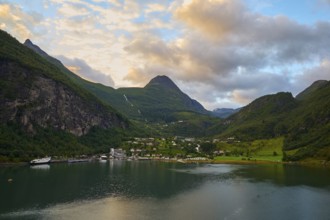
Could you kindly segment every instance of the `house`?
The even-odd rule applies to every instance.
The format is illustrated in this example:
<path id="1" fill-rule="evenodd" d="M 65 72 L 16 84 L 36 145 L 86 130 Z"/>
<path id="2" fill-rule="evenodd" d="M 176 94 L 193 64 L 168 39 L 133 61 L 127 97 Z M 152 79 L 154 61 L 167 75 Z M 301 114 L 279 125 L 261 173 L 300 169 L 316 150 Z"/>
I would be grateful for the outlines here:
<path id="1" fill-rule="evenodd" d="M 126 151 L 120 148 L 118 149 L 111 148 L 110 151 L 110 155 L 112 158 L 119 159 L 125 159 L 126 157 Z"/>
<path id="2" fill-rule="evenodd" d="M 222 150 L 217 150 L 219 151 L 214 151 L 213 154 L 217 156 L 221 156 L 225 154 L 226 153 Z"/>
<path id="3" fill-rule="evenodd" d="M 185 138 L 185 141 L 190 142 L 194 142 L 195 140 L 195 138 Z"/>
<path id="4" fill-rule="evenodd" d="M 200 152 L 200 145 L 198 143 L 196 148 L 195 146 L 195 148 L 196 152 Z"/>

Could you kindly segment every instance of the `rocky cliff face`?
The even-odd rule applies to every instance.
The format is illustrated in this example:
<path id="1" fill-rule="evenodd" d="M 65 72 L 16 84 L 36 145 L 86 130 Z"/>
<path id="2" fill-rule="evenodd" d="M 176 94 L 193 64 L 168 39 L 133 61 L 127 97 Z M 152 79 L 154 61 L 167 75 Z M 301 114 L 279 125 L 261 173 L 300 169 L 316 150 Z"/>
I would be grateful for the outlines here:
<path id="1" fill-rule="evenodd" d="M 111 128 L 115 127 L 126 128 L 129 124 L 119 114 L 109 111 L 108 107 L 95 100 L 87 100 L 79 95 L 70 87 L 47 76 L 23 66 L 15 62 L 0 61 L 0 80 L 2 87 L 0 90 L 0 103 L 1 107 L 0 122 L 5 123 L 12 121 L 21 124 L 25 129 L 31 133 L 36 132 L 36 127 L 60 129 L 71 133 L 77 136 L 85 135 L 94 126 L 105 128 Z"/>

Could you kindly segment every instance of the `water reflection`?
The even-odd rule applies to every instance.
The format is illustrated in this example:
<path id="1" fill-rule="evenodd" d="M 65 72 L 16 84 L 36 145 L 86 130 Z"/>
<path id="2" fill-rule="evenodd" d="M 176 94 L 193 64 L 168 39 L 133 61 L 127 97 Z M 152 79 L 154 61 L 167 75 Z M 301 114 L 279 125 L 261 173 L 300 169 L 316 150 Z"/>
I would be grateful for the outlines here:
<path id="1" fill-rule="evenodd" d="M 188 164 L 165 163 L 149 161 L 121 161 L 111 160 L 105 163 L 84 163 L 72 165 L 64 164 L 57 164 L 45 169 L 27 167 L 0 169 L 0 218 L 63 219 L 89 219 L 93 218 L 104 219 L 320 219 L 330 215 L 330 211 L 327 207 L 330 202 L 330 179 L 329 170 L 280 165 L 242 165 Z M 5 182 L 9 177 L 13 179 L 12 183 Z M 48 172 L 39 172 L 44 169 Z"/>
<path id="2" fill-rule="evenodd" d="M 244 166 L 239 169 L 234 171 L 235 174 L 239 176 L 252 182 L 270 182 L 277 185 L 282 186 L 297 186 L 302 185 L 314 187 L 321 187 L 330 188 L 330 169 L 324 168 L 302 167 L 302 166 L 279 164 L 273 164 L 271 165 L 256 165 Z"/>
<path id="3" fill-rule="evenodd" d="M 196 188 L 166 199 L 160 199 L 149 197 L 136 198 L 120 197 L 114 197 L 110 196 L 105 198 L 60 204 L 41 209 L 35 209 L 13 212 L 1 216 L 4 217 L 21 217 L 35 219 L 35 218 L 54 219 L 121 219 L 169 219 L 173 220 L 190 219 L 288 219 L 326 219 L 329 215 L 328 205 L 330 201 L 329 196 L 322 191 L 311 191 L 305 188 L 278 188 L 267 184 L 253 183 L 235 185 L 229 184 L 218 184 L 214 182 L 208 183 Z"/>
<path id="4" fill-rule="evenodd" d="M 199 175 L 218 175 L 230 173 L 236 170 L 243 168 L 245 166 L 238 165 L 218 164 L 189 164 L 184 167 L 180 167 L 176 169 L 173 169 L 174 171 L 179 172 L 194 174 Z"/>
<path id="5" fill-rule="evenodd" d="M 49 170 L 50 169 L 50 165 L 48 164 L 40 164 L 42 165 L 38 165 L 30 166 L 31 169 L 40 170 Z"/>

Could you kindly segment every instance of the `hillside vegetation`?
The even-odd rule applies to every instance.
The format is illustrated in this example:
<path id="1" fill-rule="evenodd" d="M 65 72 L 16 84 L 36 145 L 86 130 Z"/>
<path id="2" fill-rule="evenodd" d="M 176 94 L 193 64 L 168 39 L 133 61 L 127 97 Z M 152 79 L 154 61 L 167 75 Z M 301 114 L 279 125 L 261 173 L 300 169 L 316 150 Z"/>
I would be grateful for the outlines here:
<path id="1" fill-rule="evenodd" d="M 330 82 L 326 81 L 319 81 L 309 87 L 295 98 L 289 93 L 280 93 L 261 97 L 255 100 L 250 104 L 244 107 L 237 113 L 231 116 L 219 124 L 211 128 L 213 132 L 217 131 L 220 138 L 236 137 L 238 139 L 244 141 L 251 141 L 259 139 L 269 138 L 284 137 L 284 141 L 283 148 L 284 152 L 288 151 L 285 155 L 284 160 L 301 160 L 307 158 L 314 158 L 320 160 L 330 160 Z"/>
<path id="2" fill-rule="evenodd" d="M 27 157 L 32 156 L 37 153 L 41 153 L 45 154 L 57 152 L 77 152 L 96 151 L 99 146 L 96 147 L 90 143 L 86 142 L 81 142 L 82 138 L 88 139 L 94 129 L 105 130 L 111 135 L 111 131 L 117 130 L 123 133 L 129 128 L 130 124 L 126 118 L 109 105 L 100 100 L 88 91 L 75 83 L 56 66 L 27 47 L 21 44 L 15 39 L 5 32 L 0 31 L 0 102 L 1 106 L 0 111 L 0 154 L 4 157 Z M 109 144 L 116 142 L 116 138 L 109 138 L 109 136 L 102 139 Z"/>
<path id="3" fill-rule="evenodd" d="M 0 32 L 0 161 L 31 158 L 37 155 L 56 154 L 66 155 L 85 154 L 108 151 L 109 147 L 120 147 L 125 140 L 140 137 L 162 138 L 187 137 L 204 139 L 203 153 L 210 154 L 215 146 L 211 141 L 215 139 L 222 141 L 214 149 L 230 151 L 233 158 L 279 161 L 280 157 L 288 161 L 307 160 L 330 160 L 330 81 L 318 80 L 294 98 L 291 93 L 285 92 L 260 97 L 244 107 L 236 110 L 230 109 L 217 110 L 221 113 L 229 111 L 230 116 L 223 119 L 215 117 L 198 102 L 182 92 L 174 82 L 166 76 L 156 76 L 144 88 L 121 88 L 117 89 L 84 80 L 70 71 L 58 60 L 52 57 L 28 40 L 23 45 L 4 31 Z M 195 145 L 187 145 L 186 148 L 171 148 L 171 153 L 176 152 L 182 154 L 195 153 Z M 227 143 L 228 140 L 237 140 L 233 143 Z"/>

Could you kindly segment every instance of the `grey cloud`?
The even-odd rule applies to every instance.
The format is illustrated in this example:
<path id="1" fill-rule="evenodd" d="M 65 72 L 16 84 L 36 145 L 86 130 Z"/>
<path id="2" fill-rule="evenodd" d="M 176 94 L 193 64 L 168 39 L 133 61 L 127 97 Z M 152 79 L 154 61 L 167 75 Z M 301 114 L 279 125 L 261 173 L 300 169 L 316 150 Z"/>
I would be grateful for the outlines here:
<path id="1" fill-rule="evenodd" d="M 62 61 L 65 66 L 78 75 L 87 80 L 98 83 L 113 87 L 114 83 L 111 76 L 94 69 L 87 64 L 84 60 L 76 58 L 72 59 L 68 58 L 64 56 L 57 56 L 58 59 Z"/>
<path id="2" fill-rule="evenodd" d="M 330 59 L 324 59 L 319 65 L 309 68 L 306 70 L 301 74 L 297 75 L 294 79 L 293 85 L 294 89 L 293 91 L 294 95 L 295 95 L 302 91 L 307 87 L 317 80 L 330 80 Z"/>
<path id="3" fill-rule="evenodd" d="M 270 58 L 272 58 L 272 63 L 279 63 L 302 62 L 328 55 L 330 51 L 325 48 L 329 45 L 330 31 L 330 22 L 320 22 L 310 26 L 302 25 L 295 22 L 283 16 L 278 17 L 264 18 L 264 24 L 252 26 L 250 33 L 243 33 L 246 35 L 242 39 L 242 43 L 252 45 L 251 49 L 257 48 L 261 49 L 262 48 L 269 53 Z"/>
<path id="4" fill-rule="evenodd" d="M 293 62 L 299 62 L 314 58 L 319 58 L 330 53 L 326 49 L 329 44 L 330 30 L 330 22 L 320 22 L 314 25 L 309 26 L 300 24 L 292 20 L 285 16 L 276 16 L 272 17 L 250 12 L 243 4 L 242 2 L 237 0 L 209 1 L 196 0 L 187 6 L 179 7 L 176 11 L 177 17 L 195 30 L 199 31 L 200 35 L 209 35 L 213 36 L 213 44 L 218 44 L 225 41 L 227 48 L 237 47 L 238 48 L 245 48 L 250 51 L 255 52 L 263 50 L 268 54 L 269 59 L 272 63 Z"/>
<path id="5" fill-rule="evenodd" d="M 229 102 L 244 104 L 260 96 L 281 91 L 291 91 L 295 92 L 301 88 L 298 82 L 315 80 L 327 74 L 316 74 L 316 72 L 324 71 L 316 68 L 307 72 L 298 79 L 297 74 L 286 70 L 294 66 L 300 66 L 300 72 L 304 66 L 308 66 L 330 56 L 330 22 L 320 22 L 310 25 L 304 25 L 292 20 L 285 16 L 266 16 L 251 11 L 239 0 L 208 1 L 204 0 L 196 0 L 189 4 L 179 6 L 174 9 L 175 17 L 186 27 L 180 39 L 177 39 L 167 43 L 156 36 L 146 38 L 141 35 L 134 35 L 135 39 L 125 50 L 131 54 L 137 55 L 143 60 L 144 64 L 139 71 L 145 76 L 151 76 L 161 69 L 168 71 L 167 75 L 171 75 L 177 80 L 184 82 L 189 86 L 182 84 L 184 89 L 195 98 L 203 101 L 211 106 L 220 99 Z"/>
<path id="6" fill-rule="evenodd" d="M 319 0 L 322 2 L 328 4 L 330 4 L 330 0 Z"/>
<path id="7" fill-rule="evenodd" d="M 187 39 L 189 43 L 182 50 L 189 58 L 192 62 L 197 63 L 201 66 L 206 66 L 210 68 L 214 75 L 227 75 L 234 71 L 236 71 L 239 66 L 250 69 L 254 69 L 264 66 L 266 62 L 265 58 L 268 56 L 261 50 L 248 50 L 243 47 L 237 47 L 234 45 L 228 45 L 216 44 L 212 42 L 200 42 L 199 38 L 192 37 Z"/>
<path id="8" fill-rule="evenodd" d="M 124 48 L 124 50 L 130 53 L 137 54 L 141 56 L 146 60 L 149 60 L 149 62 L 155 62 L 159 63 L 168 64 L 175 61 L 176 52 L 167 44 L 158 37 L 151 34 L 140 33 L 138 34 L 137 34 L 132 42 Z"/>

